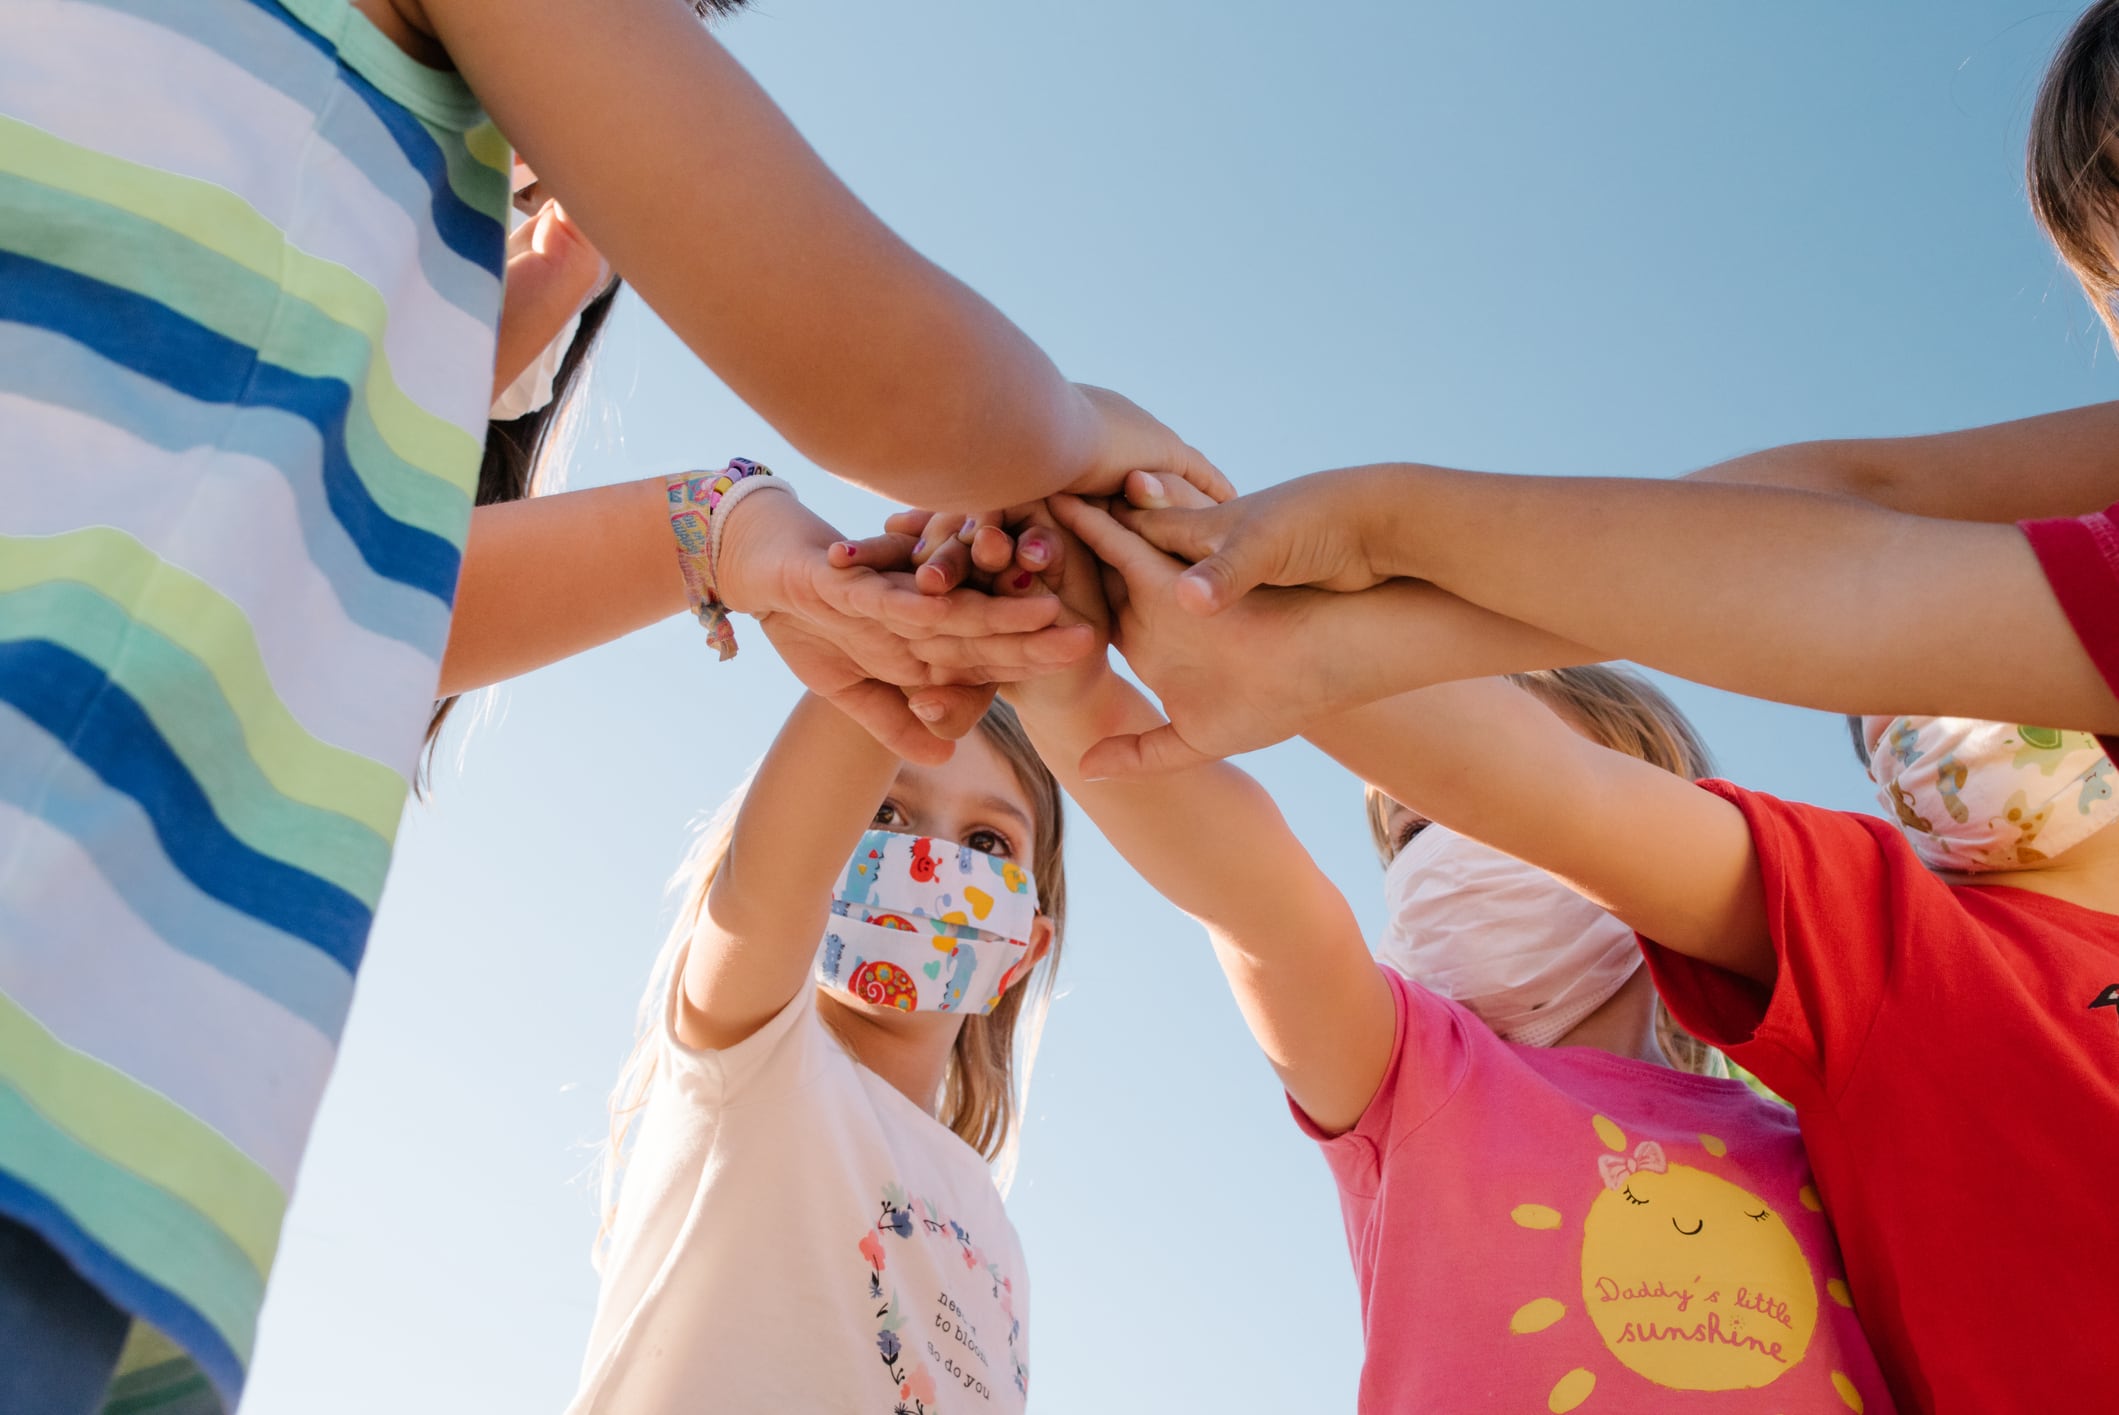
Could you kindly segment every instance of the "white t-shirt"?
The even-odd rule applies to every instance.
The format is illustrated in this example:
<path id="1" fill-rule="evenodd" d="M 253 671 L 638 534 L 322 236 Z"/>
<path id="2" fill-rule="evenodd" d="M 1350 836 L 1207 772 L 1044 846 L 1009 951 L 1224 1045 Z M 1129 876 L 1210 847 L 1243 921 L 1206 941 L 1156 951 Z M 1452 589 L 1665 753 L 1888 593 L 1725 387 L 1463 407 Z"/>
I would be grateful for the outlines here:
<path id="1" fill-rule="evenodd" d="M 985 1161 L 967 1144 L 854 1058 L 823 1025 L 810 985 L 754 1035 L 723 1051 L 696 1051 L 677 1041 L 673 1024 L 684 962 L 679 958 L 658 1037 L 659 1066 L 623 1181 L 582 1380 L 569 1415 L 871 1415 L 1018 1415 L 1026 1393 L 1028 1292 L 1022 1251 Z"/>

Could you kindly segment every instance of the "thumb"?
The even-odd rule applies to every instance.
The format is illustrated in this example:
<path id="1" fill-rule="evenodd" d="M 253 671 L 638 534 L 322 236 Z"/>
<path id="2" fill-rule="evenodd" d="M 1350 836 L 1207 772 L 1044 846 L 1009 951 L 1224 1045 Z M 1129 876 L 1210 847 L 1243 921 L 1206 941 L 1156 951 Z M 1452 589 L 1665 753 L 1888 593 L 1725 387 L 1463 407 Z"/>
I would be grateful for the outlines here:
<path id="1" fill-rule="evenodd" d="M 1079 765 L 1081 776 L 1088 781 L 1117 780 L 1155 775 L 1216 761 L 1184 742 L 1173 725 L 1166 723 L 1143 734 L 1114 736 L 1094 744 L 1083 756 Z"/>
<path id="2" fill-rule="evenodd" d="M 870 679 L 828 694 L 829 701 L 871 734 L 884 747 L 903 759 L 935 767 L 951 759 L 954 744 L 935 735 L 911 710 L 899 688 Z"/>
<path id="3" fill-rule="evenodd" d="M 1182 573 L 1174 591 L 1179 602 L 1192 613 L 1203 616 L 1215 615 L 1228 608 L 1252 588 L 1268 579 L 1262 556 L 1255 548 L 1258 543 L 1240 530 L 1231 533 L 1213 553 L 1207 555 Z"/>
<path id="4" fill-rule="evenodd" d="M 991 704 L 995 693 L 994 685 L 932 685 L 906 694 L 910 709 L 935 737 L 952 741 L 963 737 L 975 726 Z"/>
<path id="5" fill-rule="evenodd" d="M 1229 521 L 1215 508 L 1201 510 L 1181 509 L 1145 509 L 1115 504 L 1111 513 L 1120 523 L 1159 550 L 1188 562 L 1196 562 L 1209 558 L 1221 550 L 1228 537 L 1225 527 Z"/>

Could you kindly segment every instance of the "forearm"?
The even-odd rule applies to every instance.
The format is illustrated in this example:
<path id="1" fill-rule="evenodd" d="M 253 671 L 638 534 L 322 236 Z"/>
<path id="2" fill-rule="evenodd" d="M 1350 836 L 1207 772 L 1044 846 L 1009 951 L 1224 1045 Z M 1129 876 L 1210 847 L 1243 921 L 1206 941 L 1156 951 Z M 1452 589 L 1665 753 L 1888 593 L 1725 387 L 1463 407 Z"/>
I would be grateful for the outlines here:
<path id="1" fill-rule="evenodd" d="M 953 510 L 1016 503 L 1052 492 L 1085 471 L 1096 447 L 1091 411 L 1034 344 L 992 306 L 909 248 L 840 183 L 756 83 L 682 7 L 664 0 L 517 0 L 426 0 L 435 29 L 503 129 L 600 249 L 685 343 L 807 456 L 837 474 L 908 503 Z M 645 133 L 681 135 L 681 140 L 642 142 Z"/>
<path id="2" fill-rule="evenodd" d="M 842 713 L 820 698 L 805 694 L 757 768 L 731 827 L 729 845 L 711 887 L 686 966 L 685 992 L 692 1011 L 688 1031 L 699 1046 L 722 1047 L 748 1036 L 788 1002 L 808 978 L 836 882 L 894 778 L 899 762 Z"/>
<path id="3" fill-rule="evenodd" d="M 1360 471 L 1373 508 L 1372 551 L 1384 573 L 1419 575 L 1474 603 L 1591 649 L 1595 657 L 1630 659 L 1733 691 L 1837 712 L 1953 714 L 2119 731 L 2119 707 L 2076 638 L 2022 535 L 2012 526 L 1912 517 L 1853 500 L 1752 486 L 1614 479 L 1514 477 L 1400 465 Z"/>
<path id="4" fill-rule="evenodd" d="M 1588 740 L 1528 692 L 1499 679 L 1441 685 L 1348 713 L 1319 726 L 1308 739 L 1370 785 L 1448 829 L 1547 870 L 1628 924 L 1667 946 L 1755 978 L 1770 977 L 1773 965 L 1756 858 L 1747 826 L 1736 806 L 1676 775 Z M 1465 742 L 1505 742 L 1504 751 L 1466 751 Z"/>
<path id="5" fill-rule="evenodd" d="M 1338 914 L 1346 910 L 1329 883 L 1302 851 L 1270 797 L 1247 773 L 1221 762 L 1143 782 L 1083 781 L 1077 767 L 1084 750 L 1107 735 L 1146 730 L 1162 720 L 1140 691 L 1113 673 L 1105 673 L 1078 695 L 1059 700 L 1036 681 L 1003 690 L 1015 705 L 1043 760 L 1115 847 L 1161 896 L 1209 928 L 1229 936 L 1258 935 L 1286 948 L 1293 928 L 1316 929 L 1320 902 L 1329 898 Z M 1254 868 L 1261 857 L 1276 861 L 1270 873 Z"/>
<path id="6" fill-rule="evenodd" d="M 1382 1077 L 1394 1033 L 1392 1003 L 1344 899 L 1304 850 L 1263 788 L 1239 769 L 1217 762 L 1137 783 L 1084 781 L 1075 766 L 1085 748 L 1107 734 L 1142 731 L 1161 718 L 1133 686 L 1107 674 L 1092 690 L 1071 701 L 1054 701 L 1030 684 L 1015 697 L 1030 736 L 1063 785 L 1125 859 L 1166 899 L 1205 926 L 1247 1025 L 1290 1093 L 1318 1123 L 1336 1130 L 1354 1125 Z"/>
<path id="7" fill-rule="evenodd" d="M 1293 668 L 1323 685 L 1319 698 L 1342 712 L 1439 683 L 1595 662 L 1605 656 L 1572 641 L 1472 603 L 1430 583 L 1397 578 L 1358 592 L 1316 595 L 1302 640 L 1308 651 Z"/>
<path id="8" fill-rule="evenodd" d="M 516 676 L 616 638 L 684 609 L 686 600 L 668 520 L 662 478 L 651 479 L 482 507 L 473 512 L 437 696 L 458 694 Z"/>
<path id="9" fill-rule="evenodd" d="M 1816 441 L 1766 449 L 1692 472 L 1687 480 L 1760 485 L 1854 497 L 1909 514 L 1946 519 L 2001 522 L 2090 513 L 2119 500 L 2119 403 L 2105 403 L 1991 425 L 1924 436 Z"/>

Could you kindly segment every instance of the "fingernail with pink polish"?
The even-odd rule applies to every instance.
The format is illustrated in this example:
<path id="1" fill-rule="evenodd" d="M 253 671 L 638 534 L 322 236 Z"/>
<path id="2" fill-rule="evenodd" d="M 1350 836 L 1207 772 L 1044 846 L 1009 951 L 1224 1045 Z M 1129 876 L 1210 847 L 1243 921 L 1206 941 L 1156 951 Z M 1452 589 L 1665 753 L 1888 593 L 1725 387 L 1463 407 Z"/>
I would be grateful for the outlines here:
<path id="1" fill-rule="evenodd" d="M 1017 576 L 1012 583 L 1012 587 L 1019 590 L 1027 588 L 1033 581 L 1034 577 L 1029 571 L 1024 571 Z"/>
<path id="2" fill-rule="evenodd" d="M 912 554 L 916 558 L 924 553 L 927 547 L 927 542 L 924 537 L 917 541 L 913 549 Z"/>

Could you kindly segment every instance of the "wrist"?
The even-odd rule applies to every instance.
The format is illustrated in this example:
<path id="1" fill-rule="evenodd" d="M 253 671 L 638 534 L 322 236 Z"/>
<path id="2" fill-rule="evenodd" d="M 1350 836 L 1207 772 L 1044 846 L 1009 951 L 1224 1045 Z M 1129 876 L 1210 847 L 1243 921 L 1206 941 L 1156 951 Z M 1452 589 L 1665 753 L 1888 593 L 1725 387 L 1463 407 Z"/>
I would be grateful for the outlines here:
<path id="1" fill-rule="evenodd" d="M 1418 513 L 1422 500 L 1422 472 L 1427 470 L 1410 464 L 1380 464 L 1353 470 L 1355 501 L 1348 519 L 1355 528 L 1356 551 L 1372 575 L 1379 580 L 1409 576 L 1418 577 L 1423 559 L 1418 535 L 1425 521 Z"/>
<path id="2" fill-rule="evenodd" d="M 761 617 L 789 603 L 785 588 L 789 573 L 800 557 L 813 555 L 821 562 L 834 538 L 831 529 L 781 486 L 766 486 L 729 508 L 728 518 L 719 529 L 716 594 L 731 611 Z"/>
<path id="3" fill-rule="evenodd" d="M 1108 684 L 1119 680 L 1110 662 L 1108 648 L 1101 648 L 1080 662 L 1048 673 L 1001 685 L 999 695 L 1026 718 L 1056 723 L 1087 718 L 1107 695 Z"/>

